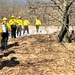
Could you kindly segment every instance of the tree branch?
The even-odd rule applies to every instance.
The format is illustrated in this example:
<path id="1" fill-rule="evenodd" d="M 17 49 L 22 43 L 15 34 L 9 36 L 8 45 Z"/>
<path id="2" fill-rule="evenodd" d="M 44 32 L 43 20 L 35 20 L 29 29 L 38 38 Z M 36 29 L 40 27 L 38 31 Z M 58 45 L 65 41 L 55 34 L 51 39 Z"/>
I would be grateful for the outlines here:
<path id="1" fill-rule="evenodd" d="M 59 9 L 63 12 L 63 11 L 59 5 L 57 4 L 55 0 L 52 0 L 54 3 L 58 8 Z"/>
<path id="2" fill-rule="evenodd" d="M 48 13 L 44 13 L 50 16 L 54 19 L 62 24 L 65 24 L 63 22 L 59 20 L 55 17 Z"/>
<path id="3" fill-rule="evenodd" d="M 71 4 L 68 5 L 68 8 L 72 5 L 75 0 L 71 0 L 73 1 L 69 3 Z"/>
<path id="4" fill-rule="evenodd" d="M 75 0 L 71 0 L 73 1 L 69 3 L 71 4 L 67 5 L 66 10 L 69 10 L 70 6 L 72 5 Z"/>

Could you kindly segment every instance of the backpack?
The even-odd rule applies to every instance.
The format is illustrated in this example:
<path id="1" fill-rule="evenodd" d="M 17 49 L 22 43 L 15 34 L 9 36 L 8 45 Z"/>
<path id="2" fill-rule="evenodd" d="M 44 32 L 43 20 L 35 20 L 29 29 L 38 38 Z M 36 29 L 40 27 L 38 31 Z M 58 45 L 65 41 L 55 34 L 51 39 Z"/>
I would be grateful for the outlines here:
<path id="1" fill-rule="evenodd" d="M 2 32 L 6 33 L 7 31 L 6 25 L 4 24 L 1 25 L 2 31 Z"/>

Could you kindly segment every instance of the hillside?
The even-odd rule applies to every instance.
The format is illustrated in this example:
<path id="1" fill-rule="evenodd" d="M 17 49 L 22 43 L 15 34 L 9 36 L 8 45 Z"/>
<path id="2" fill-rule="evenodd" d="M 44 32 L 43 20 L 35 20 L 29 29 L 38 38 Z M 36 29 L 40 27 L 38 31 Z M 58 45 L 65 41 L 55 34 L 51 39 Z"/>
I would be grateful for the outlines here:
<path id="1" fill-rule="evenodd" d="M 56 35 L 44 34 L 39 34 L 37 35 L 32 35 L 24 37 L 17 38 L 15 39 L 9 39 L 8 48 L 5 54 L 5 56 L 1 56 L 0 54 L 0 75 L 75 75 L 75 45 L 74 41 L 73 43 L 58 43 L 54 40 L 56 40 Z"/>

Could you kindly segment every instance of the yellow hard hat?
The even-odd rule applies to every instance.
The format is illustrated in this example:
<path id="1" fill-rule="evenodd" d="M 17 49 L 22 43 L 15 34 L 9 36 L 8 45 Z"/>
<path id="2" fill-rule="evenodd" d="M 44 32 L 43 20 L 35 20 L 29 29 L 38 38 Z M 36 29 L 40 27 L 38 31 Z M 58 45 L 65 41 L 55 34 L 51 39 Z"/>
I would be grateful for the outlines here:
<path id="1" fill-rule="evenodd" d="M 8 19 L 5 17 L 2 19 L 5 21 Z"/>
<path id="2" fill-rule="evenodd" d="M 11 18 L 14 18 L 16 16 L 12 15 Z"/>

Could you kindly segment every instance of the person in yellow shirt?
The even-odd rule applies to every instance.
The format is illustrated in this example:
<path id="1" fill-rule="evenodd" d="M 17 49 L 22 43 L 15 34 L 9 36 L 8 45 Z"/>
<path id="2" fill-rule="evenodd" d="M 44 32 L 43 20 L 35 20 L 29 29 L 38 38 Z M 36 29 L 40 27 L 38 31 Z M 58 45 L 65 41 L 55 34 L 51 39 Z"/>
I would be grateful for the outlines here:
<path id="1" fill-rule="evenodd" d="M 3 21 L 0 27 L 1 27 L 2 31 L 2 34 L 0 31 L 2 39 L 1 42 L 1 47 L 3 53 L 6 49 L 7 47 L 8 38 L 9 34 L 8 32 L 11 32 L 11 28 L 8 22 L 7 23 L 7 18 L 5 17 L 4 16 Z"/>
<path id="2" fill-rule="evenodd" d="M 24 35 L 26 30 L 29 35 L 29 29 L 28 25 L 30 25 L 30 23 L 28 19 L 24 20 L 24 29 L 23 33 Z"/>
<path id="3" fill-rule="evenodd" d="M 16 38 L 16 32 L 17 26 L 17 22 L 14 15 L 12 15 L 10 21 L 9 19 L 9 23 L 11 27 L 11 36 L 12 38 Z"/>
<path id="4" fill-rule="evenodd" d="M 41 20 L 40 22 L 39 17 L 37 17 L 36 20 L 35 25 L 36 23 L 36 29 L 37 33 L 39 31 L 39 27 L 41 24 Z"/>
<path id="5" fill-rule="evenodd" d="M 19 16 L 17 20 L 17 24 L 18 22 L 17 27 L 17 37 L 19 33 L 20 31 L 20 35 L 21 37 L 21 33 L 22 23 L 21 16 Z"/>

